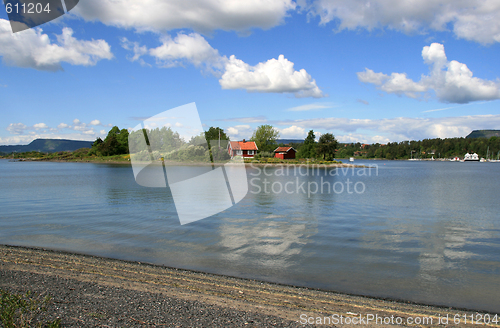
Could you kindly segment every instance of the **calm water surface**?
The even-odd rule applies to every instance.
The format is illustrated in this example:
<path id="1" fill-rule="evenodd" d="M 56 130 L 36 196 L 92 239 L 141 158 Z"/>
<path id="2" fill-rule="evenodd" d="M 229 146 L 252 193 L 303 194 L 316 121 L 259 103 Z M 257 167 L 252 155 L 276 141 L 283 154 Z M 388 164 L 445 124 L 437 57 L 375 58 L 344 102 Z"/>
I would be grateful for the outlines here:
<path id="1" fill-rule="evenodd" d="M 57 249 L 243 277 L 358 294 L 500 312 L 500 163 L 465 163 L 386 161 L 364 162 L 377 165 L 379 169 L 363 170 L 319 169 L 283 170 L 279 168 L 246 167 L 249 179 L 249 194 L 239 204 L 215 216 L 183 226 L 179 222 L 169 189 L 145 188 L 136 184 L 130 166 L 80 163 L 11 162 L 0 160 L 0 243 Z"/>

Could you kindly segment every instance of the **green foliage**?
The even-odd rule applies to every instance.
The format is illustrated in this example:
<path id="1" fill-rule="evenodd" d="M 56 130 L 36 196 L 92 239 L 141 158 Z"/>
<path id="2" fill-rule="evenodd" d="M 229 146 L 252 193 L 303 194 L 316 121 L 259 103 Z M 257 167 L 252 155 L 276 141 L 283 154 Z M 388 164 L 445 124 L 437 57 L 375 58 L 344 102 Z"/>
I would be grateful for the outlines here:
<path id="1" fill-rule="evenodd" d="M 188 145 L 176 151 L 171 152 L 165 155 L 165 159 L 170 160 L 182 162 L 210 162 L 210 155 L 209 151 L 202 146 Z"/>
<path id="2" fill-rule="evenodd" d="M 318 156 L 322 156 L 323 160 L 332 160 L 335 156 L 335 151 L 337 147 L 337 141 L 334 136 L 330 133 L 325 133 L 327 134 L 322 134 L 319 139 L 318 143 L 316 146 L 316 151 L 318 155 Z"/>
<path id="3" fill-rule="evenodd" d="M 456 156 L 463 157 L 467 152 L 472 153 L 476 153 L 481 157 L 487 158 L 489 147 L 489 156 L 496 159 L 496 156 L 500 150 L 500 138 L 496 137 L 488 138 L 451 138 L 443 139 L 437 138 L 418 141 L 406 141 L 389 143 L 385 145 L 378 144 L 364 145 L 352 143 L 350 144 L 340 144 L 337 158 L 346 158 L 350 156 L 361 156 L 365 158 L 400 159 L 419 158 L 423 159 L 438 158 L 452 158 Z"/>
<path id="4" fill-rule="evenodd" d="M 210 150 L 212 157 L 213 162 L 225 162 L 231 159 L 231 158 L 228 152 L 227 148 L 219 147 L 212 147 Z"/>
<path id="5" fill-rule="evenodd" d="M 25 327 L 60 327 L 60 319 L 44 322 L 46 320 L 45 313 L 50 302 L 51 298 L 47 296 L 43 298 L 40 296 L 36 297 L 32 297 L 29 291 L 25 294 L 14 294 L 6 291 L 0 290 L 0 320 L 4 328 Z"/>
<path id="6" fill-rule="evenodd" d="M 276 140 L 280 137 L 279 131 L 270 125 L 261 125 L 255 130 L 252 136 L 251 140 L 255 142 L 260 152 L 261 151 L 268 151 L 272 152 L 277 148 L 277 144 Z"/>
<path id="7" fill-rule="evenodd" d="M 316 150 L 317 142 L 316 144 L 315 138 L 316 138 L 313 130 L 310 130 L 307 137 L 306 137 L 304 142 L 298 150 L 297 157 L 300 158 L 315 158 L 317 153 Z"/>
<path id="8" fill-rule="evenodd" d="M 229 137 L 225 134 L 224 130 L 218 127 L 210 127 L 204 134 L 206 140 L 209 144 L 209 148 L 211 147 L 210 142 L 212 141 L 219 140 L 219 136 L 220 136 L 220 140 L 229 140 Z"/>
<path id="9" fill-rule="evenodd" d="M 263 152 L 259 152 L 253 157 L 256 159 L 268 158 L 272 158 L 274 157 L 274 153 L 273 152 L 261 151 Z"/>
<path id="10" fill-rule="evenodd" d="M 103 141 L 101 138 L 97 138 L 93 144 L 90 152 L 89 153 L 90 155 L 105 156 L 110 156 L 122 154 L 128 154 L 129 150 L 128 143 L 128 139 L 129 133 L 127 129 L 120 130 L 117 126 L 114 126 L 108 133 L 107 137 Z"/>

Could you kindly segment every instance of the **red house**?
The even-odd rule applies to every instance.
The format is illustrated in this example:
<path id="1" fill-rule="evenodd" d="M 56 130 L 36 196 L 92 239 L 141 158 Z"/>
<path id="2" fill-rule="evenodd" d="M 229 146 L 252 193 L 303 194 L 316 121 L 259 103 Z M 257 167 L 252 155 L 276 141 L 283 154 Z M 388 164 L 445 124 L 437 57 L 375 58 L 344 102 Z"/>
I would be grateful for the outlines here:
<path id="1" fill-rule="evenodd" d="M 295 159 L 296 154 L 296 150 L 292 147 L 278 147 L 278 148 L 274 150 L 275 156 L 276 158 L 285 159 Z"/>
<path id="2" fill-rule="evenodd" d="M 232 159 L 235 156 L 241 156 L 245 158 L 253 158 L 256 153 L 258 149 L 254 141 L 246 141 L 244 138 L 243 141 L 230 141 L 228 145 L 228 151 Z"/>

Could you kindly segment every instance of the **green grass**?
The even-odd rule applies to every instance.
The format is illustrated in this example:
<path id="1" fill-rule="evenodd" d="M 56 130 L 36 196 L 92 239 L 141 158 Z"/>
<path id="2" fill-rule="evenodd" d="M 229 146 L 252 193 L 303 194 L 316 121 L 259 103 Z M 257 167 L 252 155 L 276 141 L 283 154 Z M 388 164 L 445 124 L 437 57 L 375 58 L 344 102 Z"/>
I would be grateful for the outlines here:
<path id="1" fill-rule="evenodd" d="M 312 165 L 325 165 L 338 164 L 342 164 L 342 162 L 340 161 L 332 161 L 312 159 L 313 160 L 299 159 L 284 159 L 286 160 L 272 157 L 274 158 L 247 159 L 246 157 L 244 160 L 245 163 L 249 163 L 270 164 L 289 164 Z"/>
<path id="2" fill-rule="evenodd" d="M 49 327 L 51 328 L 60 327 L 60 319 L 56 319 L 52 321 L 45 321 L 46 312 L 51 299 L 51 296 L 32 295 L 29 291 L 25 294 L 16 294 L 6 291 L 0 290 L 0 322 L 4 328 L 39 327 Z"/>

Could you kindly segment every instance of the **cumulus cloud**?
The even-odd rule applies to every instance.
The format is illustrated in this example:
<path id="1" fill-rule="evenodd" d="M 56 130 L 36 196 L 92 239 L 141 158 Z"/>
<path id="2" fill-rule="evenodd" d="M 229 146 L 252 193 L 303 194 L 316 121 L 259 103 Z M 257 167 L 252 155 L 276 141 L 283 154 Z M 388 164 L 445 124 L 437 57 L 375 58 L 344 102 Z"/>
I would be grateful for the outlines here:
<path id="1" fill-rule="evenodd" d="M 240 140 L 244 138 L 248 139 L 249 138 L 250 138 L 253 132 L 253 129 L 249 126 L 251 125 L 235 125 L 237 126 L 230 127 L 225 129 L 226 134 L 230 137 L 231 140 Z"/>
<path id="2" fill-rule="evenodd" d="M 186 61 L 197 67 L 203 67 L 209 71 L 216 72 L 222 69 L 227 58 L 220 56 L 218 50 L 212 48 L 208 42 L 200 35 L 196 33 L 192 33 L 188 35 L 180 33 L 173 39 L 168 35 L 161 39 L 162 45 L 158 47 L 149 50 L 149 54 L 157 59 L 157 63 L 161 66 L 167 67 L 182 66 Z"/>
<path id="3" fill-rule="evenodd" d="M 69 126 L 69 125 L 65 123 L 60 123 L 57 127 L 58 129 L 62 129 L 70 127 Z"/>
<path id="4" fill-rule="evenodd" d="M 132 42 L 127 39 L 127 38 L 124 37 L 120 39 L 122 47 L 125 49 L 133 52 L 133 56 L 127 55 L 127 59 L 133 62 L 138 61 L 141 65 L 142 66 L 146 66 L 150 67 L 153 66 L 147 63 L 141 58 L 140 57 L 148 54 L 148 50 L 146 46 L 142 46 L 137 42 Z"/>
<path id="5" fill-rule="evenodd" d="M 46 129 L 49 127 L 44 123 L 38 123 L 33 126 L 33 127 L 38 130 L 39 129 Z"/>
<path id="6" fill-rule="evenodd" d="M 102 125 L 100 121 L 98 120 L 92 120 L 90 123 L 90 125 L 96 126 L 98 125 Z"/>
<path id="7" fill-rule="evenodd" d="M 429 90 L 433 90 L 439 100 L 443 102 L 464 104 L 474 101 L 500 99 L 500 81 L 490 81 L 474 77 L 467 65 L 454 60 L 448 61 L 442 44 L 434 43 L 429 46 L 425 46 L 422 51 L 422 55 L 424 62 L 430 66 L 430 74 L 422 77 L 420 81 L 416 82 L 408 78 L 405 73 L 393 73 L 389 75 L 382 73 L 375 73 L 373 70 L 366 68 L 364 72 L 357 72 L 358 78 L 361 82 L 374 84 L 380 89 L 388 93 L 403 94 L 412 98 L 417 98 L 425 95 Z"/>
<path id="8" fill-rule="evenodd" d="M 485 44 L 500 42 L 500 3 L 496 0 L 430 0 L 412 1 L 390 0 L 353 0 L 349 1 L 335 0 L 314 0 L 306 5 L 309 15 L 319 16 L 323 25 L 333 21 L 338 23 L 336 29 L 340 31 L 346 29 L 350 30 L 363 29 L 371 30 L 379 28 L 386 28 L 407 33 L 424 33 L 430 30 L 444 31 L 451 27 L 457 37 Z"/>
<path id="9" fill-rule="evenodd" d="M 105 24 L 125 28 L 134 28 L 140 31 L 164 31 L 176 29 L 189 28 L 199 32 L 206 32 L 220 29 L 224 30 L 247 31 L 255 27 L 265 29 L 273 27 L 281 23 L 289 11 L 294 10 L 296 6 L 293 0 L 247 0 L 243 1 L 225 0 L 168 1 L 162 0 L 143 0 L 139 2 L 131 0 L 88 0 L 82 2 L 72 11 L 87 20 L 98 20 Z"/>
<path id="10" fill-rule="evenodd" d="M 0 55 L 3 61 L 7 65 L 53 71 L 62 70 L 61 62 L 65 62 L 74 65 L 93 66 L 100 60 L 113 58 L 109 44 L 103 40 L 97 40 L 87 41 L 79 40 L 73 37 L 73 32 L 71 28 L 63 28 L 62 34 L 56 36 L 57 42 L 53 43 L 49 38 L 47 34 L 43 34 L 40 28 L 27 30 L 13 34 L 8 20 L 0 19 Z"/>
<path id="11" fill-rule="evenodd" d="M 284 138 L 303 139 L 304 139 L 307 134 L 304 128 L 294 125 L 291 126 L 287 128 L 279 129 L 281 137 Z"/>
<path id="12" fill-rule="evenodd" d="M 359 119 L 337 118 L 332 117 L 328 118 L 324 118 L 289 121 L 291 120 L 273 122 L 277 125 L 286 126 L 291 124 L 309 130 L 337 131 L 334 133 L 340 140 L 340 136 L 351 135 L 351 136 L 364 135 L 366 138 L 378 136 L 379 140 L 386 139 L 392 141 L 415 140 L 421 140 L 427 138 L 440 138 L 463 137 L 470 133 L 472 130 L 483 129 L 494 129 L 500 127 L 500 115 L 475 115 L 473 116 L 431 118 L 411 118 L 403 117 L 387 119 Z"/>
<path id="13" fill-rule="evenodd" d="M 266 62 L 259 63 L 255 66 L 251 66 L 232 55 L 226 64 L 224 73 L 219 81 L 223 89 L 244 89 L 251 92 L 293 93 L 297 98 L 306 97 L 314 97 L 319 98 L 325 96 L 316 84 L 315 80 L 303 68 L 299 71 L 294 70 L 294 63 L 288 60 L 282 55 L 275 59 L 271 59 Z"/>
<path id="14" fill-rule="evenodd" d="M 19 123 L 10 123 L 6 130 L 12 134 L 17 134 L 15 135 L 23 134 L 27 127 L 25 124 Z"/>
<path id="15" fill-rule="evenodd" d="M 316 84 L 315 80 L 303 69 L 296 71 L 293 63 L 281 55 L 276 59 L 271 59 L 253 66 L 246 63 L 232 55 L 229 59 L 225 56 L 220 55 L 218 50 L 214 49 L 202 36 L 197 33 L 186 34 L 178 33 L 175 39 L 168 35 L 161 39 L 162 45 L 156 48 L 148 49 L 123 37 L 121 46 L 135 53 L 129 58 L 133 61 L 142 60 L 141 56 L 148 55 L 154 57 L 158 65 L 166 68 L 191 64 L 220 78 L 219 83 L 223 89 L 243 89 L 249 92 L 284 93 L 290 93 L 298 97 L 314 97 L 319 98 L 325 96 Z"/>

